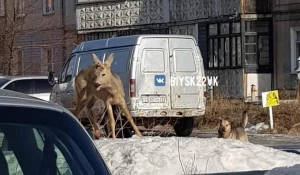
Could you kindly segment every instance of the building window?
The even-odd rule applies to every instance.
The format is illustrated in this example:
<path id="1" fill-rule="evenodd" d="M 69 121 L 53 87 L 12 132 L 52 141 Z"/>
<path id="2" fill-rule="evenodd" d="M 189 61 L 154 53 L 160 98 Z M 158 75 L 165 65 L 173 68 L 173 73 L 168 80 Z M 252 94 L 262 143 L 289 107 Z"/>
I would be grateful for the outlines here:
<path id="1" fill-rule="evenodd" d="M 17 16 L 17 18 L 21 18 L 25 16 L 25 0 L 16 0 L 15 3 L 15 9 Z"/>
<path id="2" fill-rule="evenodd" d="M 296 71 L 300 65 L 299 64 L 297 59 L 300 57 L 300 27 L 294 27 L 290 29 L 291 34 L 290 32 L 291 39 L 290 37 L 291 43 L 291 72 L 292 74 L 296 74 Z"/>
<path id="3" fill-rule="evenodd" d="M 6 16 L 5 15 L 5 5 L 4 1 L 6 0 L 0 0 L 0 17 Z"/>
<path id="4" fill-rule="evenodd" d="M 270 54 L 271 52 L 270 45 L 270 41 L 269 30 L 270 22 L 266 20 L 262 21 L 253 20 L 251 21 L 245 21 L 245 44 L 244 42 L 245 48 L 245 62 L 246 72 L 263 72 L 267 73 L 272 71 L 271 66 L 271 58 Z"/>
<path id="5" fill-rule="evenodd" d="M 50 14 L 54 13 L 54 0 L 43 0 L 43 14 L 45 15 L 46 14 Z"/>
<path id="6" fill-rule="evenodd" d="M 240 22 L 224 22 L 222 23 L 209 24 L 207 28 L 208 34 L 208 55 L 207 66 L 206 64 L 207 69 L 212 69 L 216 68 L 218 69 L 227 68 L 242 67 L 241 54 L 241 29 Z"/>
<path id="7" fill-rule="evenodd" d="M 41 73 L 48 73 L 49 71 L 53 71 L 53 64 L 52 49 L 47 47 L 45 48 L 41 48 Z"/>

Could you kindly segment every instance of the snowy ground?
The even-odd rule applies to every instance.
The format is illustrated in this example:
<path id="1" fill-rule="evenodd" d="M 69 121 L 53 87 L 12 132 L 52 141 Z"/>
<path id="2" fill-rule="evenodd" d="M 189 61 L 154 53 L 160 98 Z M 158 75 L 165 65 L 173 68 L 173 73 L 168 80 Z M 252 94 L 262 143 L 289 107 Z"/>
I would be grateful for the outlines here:
<path id="1" fill-rule="evenodd" d="M 263 130 L 268 129 L 269 127 L 269 125 L 264 123 L 265 122 L 262 122 L 255 125 L 251 125 L 253 124 L 248 123 L 245 129 L 247 131 L 245 132 L 256 134 Z"/>
<path id="2" fill-rule="evenodd" d="M 234 140 L 228 140 L 213 138 L 201 138 L 189 137 L 185 138 L 171 137 L 145 137 L 143 138 L 117 139 L 118 140 L 107 139 L 103 139 L 95 141 L 96 144 L 113 174 L 155 175 L 158 174 L 170 175 L 183 174 L 199 174 L 225 172 L 245 171 L 256 170 L 269 170 L 278 167 L 292 166 L 300 163 L 300 156 L 296 154 L 286 152 L 263 146 L 250 143 L 244 143 Z M 272 171 L 278 171 L 282 169 Z M 279 172 L 274 172 L 274 174 Z"/>

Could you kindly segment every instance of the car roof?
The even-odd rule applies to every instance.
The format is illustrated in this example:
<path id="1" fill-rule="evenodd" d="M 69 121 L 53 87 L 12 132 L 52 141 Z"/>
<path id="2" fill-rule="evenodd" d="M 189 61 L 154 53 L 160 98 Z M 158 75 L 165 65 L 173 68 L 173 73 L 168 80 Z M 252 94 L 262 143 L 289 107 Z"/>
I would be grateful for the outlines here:
<path id="1" fill-rule="evenodd" d="M 39 108 L 51 110 L 59 112 L 65 112 L 69 113 L 69 112 L 59 105 L 48 101 L 45 101 L 41 99 L 31 96 L 21 93 L 14 91 L 7 90 L 3 89 L 0 89 L 0 106 L 11 106 L 20 107 L 35 108 Z"/>
<path id="2" fill-rule="evenodd" d="M 95 50 L 100 49 L 105 49 L 117 47 L 130 46 L 140 44 L 142 38 L 176 38 L 187 39 L 191 39 L 195 42 L 196 46 L 197 44 L 193 36 L 189 35 L 184 35 L 164 34 L 142 34 L 140 35 L 135 35 L 121 36 L 110 38 L 100 39 L 96 40 L 92 40 L 81 42 L 72 52 L 72 54 L 79 52 L 83 52 Z"/>
<path id="3" fill-rule="evenodd" d="M 7 76 L 3 75 L 1 76 L 0 77 L 1 78 L 3 78 L 11 80 L 15 80 L 28 79 L 48 79 L 48 76 L 27 76 L 29 75 L 23 76 Z"/>

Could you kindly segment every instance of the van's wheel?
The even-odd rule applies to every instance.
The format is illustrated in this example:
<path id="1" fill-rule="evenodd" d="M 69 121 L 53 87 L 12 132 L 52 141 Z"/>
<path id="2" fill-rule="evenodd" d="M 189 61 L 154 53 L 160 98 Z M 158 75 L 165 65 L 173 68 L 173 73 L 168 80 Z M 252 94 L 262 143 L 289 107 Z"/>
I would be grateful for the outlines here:
<path id="1" fill-rule="evenodd" d="M 116 130 L 116 133 L 118 133 L 116 137 L 119 138 L 131 138 L 133 136 L 132 129 L 127 127 L 119 130 Z"/>
<path id="2" fill-rule="evenodd" d="M 121 128 L 120 122 L 117 122 L 116 125 L 116 129 L 115 134 L 116 132 L 116 138 L 131 138 L 133 135 L 133 131 L 131 127 L 129 126 L 130 127 L 125 126 L 124 128 L 124 126 Z M 108 126 L 109 128 L 108 123 L 105 127 L 105 132 L 107 136 L 110 135 L 110 139 L 112 137 L 111 133 L 109 131 Z"/>
<path id="3" fill-rule="evenodd" d="M 174 130 L 177 136 L 190 136 L 193 130 L 194 126 L 194 118 L 192 117 L 188 117 L 186 118 L 182 118 L 178 119 L 174 126 Z"/>

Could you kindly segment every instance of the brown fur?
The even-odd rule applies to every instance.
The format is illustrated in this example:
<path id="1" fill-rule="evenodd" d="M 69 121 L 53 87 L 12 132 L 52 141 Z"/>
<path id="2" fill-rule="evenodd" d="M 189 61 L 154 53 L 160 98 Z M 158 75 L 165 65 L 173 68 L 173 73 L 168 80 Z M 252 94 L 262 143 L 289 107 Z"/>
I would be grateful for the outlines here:
<path id="1" fill-rule="evenodd" d="M 103 64 L 96 55 L 92 53 L 92 57 L 94 65 L 89 67 L 85 68 L 79 72 L 75 79 L 75 87 L 77 96 L 77 100 L 76 107 L 74 111 L 74 115 L 79 119 L 81 113 L 83 109 L 87 106 L 91 107 L 98 99 L 103 101 L 105 103 L 109 118 L 109 128 L 112 133 L 113 140 L 116 138 L 115 131 L 115 120 L 113 116 L 112 105 L 116 105 L 120 107 L 131 125 L 136 134 L 141 137 L 142 135 L 138 129 L 131 116 L 127 107 L 123 85 L 118 75 L 111 71 L 110 67 L 113 61 L 113 54 L 110 54 Z M 97 117 L 91 117 L 94 119 L 90 121 L 95 129 L 94 134 L 96 138 L 100 138 L 100 130 L 95 119 Z M 90 113 L 89 116 L 93 114 Z"/>
<path id="2" fill-rule="evenodd" d="M 243 114 L 242 121 L 242 125 L 240 126 L 235 127 L 233 126 L 232 125 L 233 122 L 228 117 L 224 119 L 220 119 L 220 123 L 218 131 L 218 138 L 231 139 L 236 139 L 245 142 L 249 142 L 245 129 L 246 126 L 248 121 L 248 116 L 247 111 L 244 111 Z"/>

